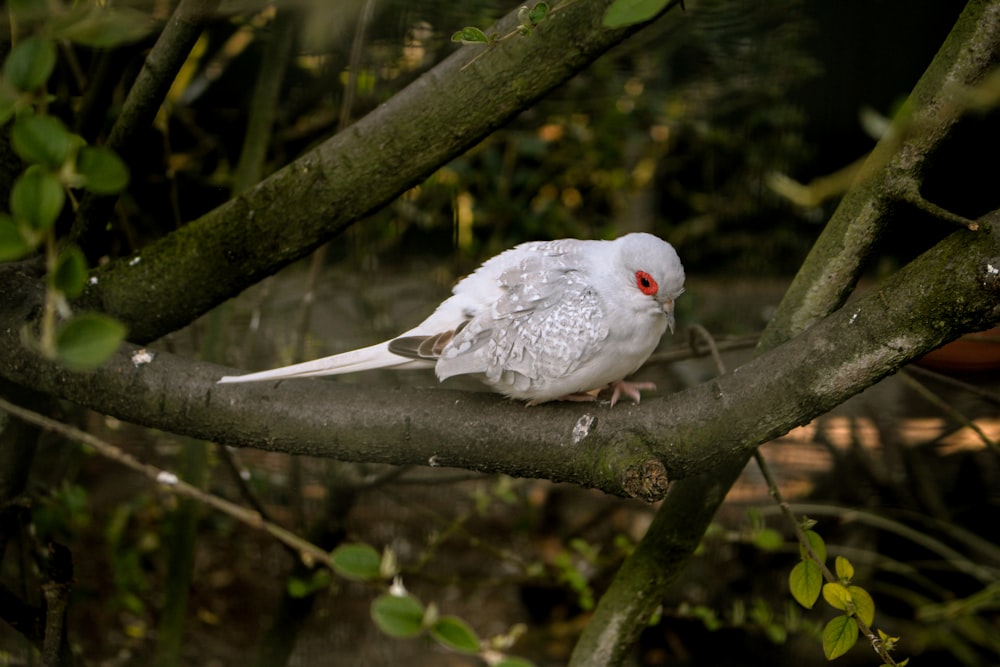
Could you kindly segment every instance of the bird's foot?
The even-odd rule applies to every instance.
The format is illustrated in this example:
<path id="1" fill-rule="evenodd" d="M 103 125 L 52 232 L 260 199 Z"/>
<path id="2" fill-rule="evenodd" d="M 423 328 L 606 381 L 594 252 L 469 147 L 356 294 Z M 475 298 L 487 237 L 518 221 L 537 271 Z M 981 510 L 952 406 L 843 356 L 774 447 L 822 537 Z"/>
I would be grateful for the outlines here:
<path id="1" fill-rule="evenodd" d="M 628 382 L 622 380 L 610 383 L 609 387 L 613 390 L 610 402 L 612 408 L 616 404 L 619 398 L 624 395 L 634 400 L 636 404 L 640 403 L 641 397 L 640 390 L 656 390 L 656 385 L 652 382 Z"/>

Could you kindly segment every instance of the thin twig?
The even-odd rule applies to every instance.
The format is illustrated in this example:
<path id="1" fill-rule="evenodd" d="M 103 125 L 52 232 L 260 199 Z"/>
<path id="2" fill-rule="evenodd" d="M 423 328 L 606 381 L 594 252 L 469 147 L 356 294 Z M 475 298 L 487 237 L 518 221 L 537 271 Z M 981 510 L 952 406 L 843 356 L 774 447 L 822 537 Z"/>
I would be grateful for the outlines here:
<path id="1" fill-rule="evenodd" d="M 703 357 L 711 353 L 711 349 L 706 351 L 698 346 L 696 337 L 689 334 L 689 342 L 674 346 L 652 356 L 647 360 L 647 364 L 655 364 L 670 363 Z M 720 352 L 754 348 L 759 340 L 759 334 L 754 334 L 743 336 L 717 339 L 713 337 L 714 349 Z"/>
<path id="2" fill-rule="evenodd" d="M 332 567 L 330 555 L 326 551 L 286 529 L 265 519 L 257 512 L 202 490 L 178 478 L 174 473 L 140 461 L 125 451 L 97 437 L 76 428 L 14 404 L 0 397 L 0 409 L 41 428 L 61 435 L 89 446 L 106 458 L 116 462 L 144 476 L 171 493 L 203 503 L 255 529 L 262 530 L 297 552 L 304 562 Z"/>
<path id="3" fill-rule="evenodd" d="M 801 524 L 782 495 L 769 467 L 759 449 L 754 449 L 753 456 L 767 484 L 770 494 L 788 523 L 792 528 L 797 540 L 811 560 L 817 564 L 825 580 L 836 584 L 839 580 L 814 551 Z M 706 343 L 720 375 L 725 374 L 725 366 L 713 337 L 705 327 L 696 324 L 689 328 L 689 342 L 692 348 L 697 349 L 698 338 Z M 855 614 L 854 618 L 860 631 L 867 637 L 873 648 L 885 664 L 893 666 L 897 664 L 886 650 L 877 634 Z"/>
<path id="4" fill-rule="evenodd" d="M 809 558 L 817 564 L 825 580 L 830 583 L 836 583 L 840 581 L 819 557 L 813 549 L 801 524 L 782 495 L 778 486 L 769 468 L 759 450 L 755 450 L 753 456 L 768 486 L 769 491 L 786 520 L 792 527 L 797 539 Z M 886 665 L 897 666 L 896 661 L 886 650 L 879 636 L 855 614 L 853 617 L 861 633 L 869 640 L 873 649 Z"/>
<path id="5" fill-rule="evenodd" d="M 951 386 L 974 395 L 995 405 L 1000 406 L 1000 394 L 982 388 L 967 382 L 962 381 L 947 375 L 914 365 L 909 365 L 903 373 L 913 375 L 920 375 Z"/>
<path id="6" fill-rule="evenodd" d="M 1000 444 L 987 436 L 983 430 L 972 420 L 953 407 L 922 383 L 911 375 L 904 371 L 900 376 L 903 381 L 923 398 L 942 411 L 951 418 L 975 432 L 984 444 L 996 452 L 1000 452 Z"/>

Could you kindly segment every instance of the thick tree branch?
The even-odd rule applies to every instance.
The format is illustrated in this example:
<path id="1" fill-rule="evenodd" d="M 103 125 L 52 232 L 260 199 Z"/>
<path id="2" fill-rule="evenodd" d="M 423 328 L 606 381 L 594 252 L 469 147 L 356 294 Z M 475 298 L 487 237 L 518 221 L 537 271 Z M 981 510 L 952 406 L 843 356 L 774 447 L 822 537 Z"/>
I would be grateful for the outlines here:
<path id="1" fill-rule="evenodd" d="M 133 365 L 130 355 L 136 348 L 126 345 L 110 362 L 91 374 L 73 374 L 33 355 L 18 344 L 18 332 L 38 306 L 23 300 L 20 318 L 0 320 L 0 374 L 12 382 L 70 400 L 127 421 L 233 445 L 358 461 L 449 466 L 565 481 L 650 500 L 663 497 L 669 480 L 705 473 L 726 460 L 745 457 L 757 446 L 823 413 L 917 357 L 964 332 L 985 328 L 1000 319 L 1000 218 L 984 220 L 981 232 L 958 231 L 875 290 L 793 339 L 717 380 L 636 406 L 552 404 L 530 409 L 491 394 L 434 389 L 368 388 L 316 380 L 220 386 L 214 382 L 229 369 L 160 353 L 151 363 Z M 17 273 L 0 279 L 26 294 L 38 293 L 33 280 Z"/>
<path id="2" fill-rule="evenodd" d="M 187 324 L 201 314 L 318 247 L 357 220 L 373 212 L 476 143 L 642 26 L 610 31 L 600 24 L 610 0 L 593 2 L 568 2 L 540 24 L 530 36 L 505 41 L 467 68 L 462 68 L 485 47 L 465 46 L 367 116 L 248 191 L 130 257 L 102 267 L 79 305 L 113 314 L 130 326 L 130 341 L 147 342 Z M 497 31 L 504 34 L 517 24 L 516 10 L 498 24 Z"/>
<path id="3" fill-rule="evenodd" d="M 934 159 L 942 145 L 952 137 L 954 127 L 963 111 L 963 105 L 955 103 L 965 91 L 981 82 L 1000 60 L 1000 3 L 990 0 L 971 0 L 935 58 L 910 95 L 907 106 L 912 113 L 903 121 L 909 130 L 901 142 L 889 135 L 880 142 L 861 168 L 855 184 L 845 196 L 784 296 L 781 306 L 762 337 L 762 349 L 770 348 L 807 327 L 814 321 L 841 306 L 853 289 L 889 218 L 912 193 L 927 171 L 927 162 Z"/>
<path id="4" fill-rule="evenodd" d="M 881 186 L 902 180 L 921 180 L 925 161 L 953 128 L 955 119 L 937 111 L 947 105 L 948 87 L 975 84 L 993 67 L 1000 41 L 1000 4 L 995 0 L 972 0 L 912 95 L 915 116 L 924 118 L 929 132 L 916 142 L 904 145 L 901 152 L 880 143 L 865 166 L 864 175 L 847 194 L 806 261 L 761 340 L 757 350 L 768 351 L 758 361 L 781 353 L 788 345 L 833 321 L 860 317 L 864 306 L 868 317 L 882 309 L 880 303 L 894 310 L 911 304 L 894 300 L 903 296 L 884 289 L 833 315 L 853 288 L 864 263 L 885 225 L 902 217 L 888 204 Z M 623 565 L 599 603 L 571 658 L 571 667 L 622 665 L 650 616 L 678 577 L 721 503 L 749 459 L 750 451 L 731 451 L 711 474 L 691 477 L 675 483 L 642 541 Z M 934 307 L 934 300 L 943 301 L 955 296 L 946 291 L 924 293 L 912 305 L 927 317 L 925 324 L 948 321 L 940 318 L 947 309 Z M 986 286 L 998 272 L 991 255 L 995 248 L 984 256 L 972 252 L 965 261 L 979 262 Z M 934 273 L 923 275 L 912 271 L 926 256 L 900 272 L 892 282 L 931 280 Z M 868 363 L 864 356 L 856 356 L 844 367 Z M 802 363 L 810 364 L 827 352 L 819 347 L 817 356 Z M 895 174 L 875 170 L 888 164 Z M 945 262 L 935 270 L 952 270 Z M 996 321 L 998 314 L 995 304 L 992 319 Z M 964 260 L 955 257 L 956 267 Z M 886 336 L 883 345 L 894 339 Z"/>

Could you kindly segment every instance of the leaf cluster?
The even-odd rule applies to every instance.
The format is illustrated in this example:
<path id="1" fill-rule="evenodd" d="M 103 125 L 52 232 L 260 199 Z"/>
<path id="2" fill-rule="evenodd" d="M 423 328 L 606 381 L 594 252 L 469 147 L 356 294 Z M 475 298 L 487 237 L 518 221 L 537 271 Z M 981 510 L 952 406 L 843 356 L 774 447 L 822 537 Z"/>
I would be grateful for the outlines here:
<path id="1" fill-rule="evenodd" d="M 63 214 L 68 200 L 76 209 L 74 191 L 82 189 L 97 195 L 115 195 L 128 185 L 129 169 L 113 151 L 99 146 L 90 146 L 81 136 L 70 131 L 60 118 L 48 113 L 49 97 L 45 88 L 56 66 L 58 40 L 99 47 L 136 39 L 149 30 L 145 20 L 130 10 L 105 8 L 83 3 L 58 10 L 55 17 L 47 16 L 47 3 L 21 0 L 10 7 L 17 25 L 33 27 L 35 32 L 19 39 L 3 63 L 3 77 L 0 81 L 0 126 L 12 122 L 10 133 L 12 148 L 26 166 L 11 186 L 9 211 L 0 212 L 0 261 L 18 260 L 43 249 L 46 273 L 46 312 L 38 341 L 30 341 L 42 354 L 76 370 L 88 370 L 98 365 L 113 353 L 126 333 L 123 324 L 98 312 L 73 315 L 68 303 L 83 292 L 89 275 L 84 253 L 74 244 L 57 242 L 56 223 Z"/>
<path id="2" fill-rule="evenodd" d="M 379 584 L 392 580 L 387 590 L 372 601 L 370 611 L 373 622 L 387 635 L 400 639 L 416 638 L 426 633 L 443 647 L 462 654 L 479 655 L 494 667 L 531 667 L 532 663 L 522 658 L 506 655 L 504 651 L 519 632 L 516 628 L 510 635 L 483 641 L 467 622 L 455 615 L 441 615 L 433 602 L 426 605 L 403 587 L 394 551 L 387 548 L 380 555 L 372 546 L 362 543 L 352 543 L 339 546 L 331 554 L 331 566 L 336 573 L 351 580 Z"/>
<path id="3" fill-rule="evenodd" d="M 805 540 L 800 545 L 801 561 L 793 567 L 789 577 L 789 586 L 793 598 L 806 609 L 812 609 L 821 595 L 828 605 L 840 613 L 825 625 L 822 635 L 822 643 L 825 656 L 830 661 L 843 655 L 853 647 L 862 633 L 871 637 L 871 628 L 875 615 L 875 605 L 872 597 L 865 589 L 853 583 L 855 571 L 853 564 L 846 558 L 838 555 L 835 559 L 835 580 L 823 582 L 831 577 L 824 572 L 827 555 L 827 548 L 821 536 L 810 527 L 802 530 Z M 883 658 L 894 648 L 897 640 L 879 630 L 879 647 L 884 651 Z M 908 659 L 898 662 L 892 661 L 888 664 L 904 666 Z"/>

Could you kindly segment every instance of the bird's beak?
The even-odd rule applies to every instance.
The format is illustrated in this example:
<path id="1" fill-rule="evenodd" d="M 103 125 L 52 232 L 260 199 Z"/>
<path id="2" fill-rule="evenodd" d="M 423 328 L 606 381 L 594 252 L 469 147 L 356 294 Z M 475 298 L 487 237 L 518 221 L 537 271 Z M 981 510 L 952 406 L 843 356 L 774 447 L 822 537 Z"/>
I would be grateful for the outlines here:
<path id="1" fill-rule="evenodd" d="M 662 307 L 667 319 L 667 326 L 671 334 L 673 334 L 675 329 L 674 303 L 673 299 L 667 299 L 662 303 Z"/>

